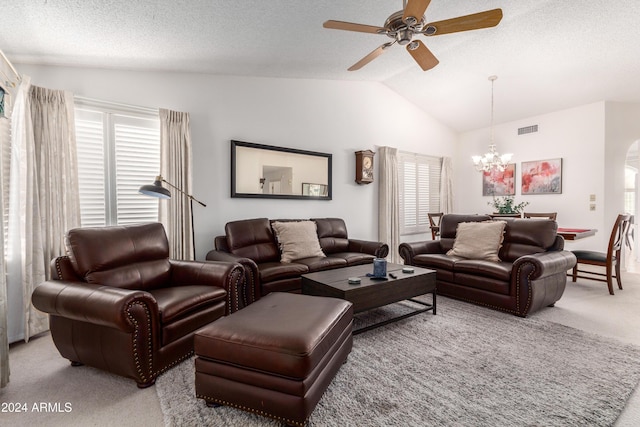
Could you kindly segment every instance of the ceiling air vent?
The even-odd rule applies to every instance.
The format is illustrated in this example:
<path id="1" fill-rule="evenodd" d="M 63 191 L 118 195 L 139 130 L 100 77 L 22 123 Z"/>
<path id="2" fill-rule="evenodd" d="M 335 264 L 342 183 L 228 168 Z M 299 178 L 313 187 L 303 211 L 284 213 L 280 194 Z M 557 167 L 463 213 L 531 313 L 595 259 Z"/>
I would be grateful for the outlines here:
<path id="1" fill-rule="evenodd" d="M 532 133 L 538 132 L 538 125 L 530 125 L 532 126 L 521 127 L 523 128 L 518 128 L 518 135 L 522 135 Z"/>

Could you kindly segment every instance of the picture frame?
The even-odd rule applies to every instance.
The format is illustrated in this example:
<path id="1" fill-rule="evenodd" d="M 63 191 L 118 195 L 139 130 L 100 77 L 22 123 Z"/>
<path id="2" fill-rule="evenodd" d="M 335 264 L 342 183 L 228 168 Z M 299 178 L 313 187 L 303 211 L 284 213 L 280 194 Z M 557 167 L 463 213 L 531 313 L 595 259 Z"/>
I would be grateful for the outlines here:
<path id="1" fill-rule="evenodd" d="M 562 194 L 562 158 L 555 159 L 539 160 L 534 161 L 522 162 L 521 167 L 521 195 L 550 194 Z"/>
<path id="2" fill-rule="evenodd" d="M 312 200 L 332 200 L 332 154 L 241 141 L 231 140 L 231 163 L 230 167 L 231 177 L 231 198 L 240 198 L 287 199 Z M 302 183 L 318 183 L 323 186 L 320 190 L 321 196 L 312 196 L 303 194 L 304 187 Z"/>
<path id="3" fill-rule="evenodd" d="M 495 197 L 500 196 L 511 196 L 515 195 L 515 178 L 516 164 L 512 163 L 507 165 L 504 171 L 501 171 L 493 169 L 487 172 L 483 171 L 482 174 L 482 186 L 483 196 L 491 196 Z"/>

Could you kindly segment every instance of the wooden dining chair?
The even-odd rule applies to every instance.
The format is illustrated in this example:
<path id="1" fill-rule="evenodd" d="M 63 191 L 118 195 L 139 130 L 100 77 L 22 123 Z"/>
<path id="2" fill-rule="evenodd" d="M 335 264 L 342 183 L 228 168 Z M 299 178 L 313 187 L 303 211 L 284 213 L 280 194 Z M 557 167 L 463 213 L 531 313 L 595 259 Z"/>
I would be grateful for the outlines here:
<path id="1" fill-rule="evenodd" d="M 628 249 L 631 250 L 633 249 L 634 235 L 634 215 L 631 215 L 630 220 L 629 227 L 628 225 L 625 242 Z"/>
<path id="2" fill-rule="evenodd" d="M 572 281 L 576 282 L 576 278 L 580 278 L 599 281 L 607 283 L 610 295 L 614 295 L 613 284 L 613 278 L 616 278 L 619 289 L 623 290 L 620 274 L 620 265 L 621 253 L 624 246 L 630 224 L 631 215 L 627 214 L 619 214 L 613 227 L 610 237 L 607 252 L 601 252 L 582 250 L 578 250 L 572 251 L 577 258 L 577 262 L 572 271 Z M 579 269 L 579 264 L 584 264 L 601 267 L 605 267 L 605 273 Z"/>
<path id="3" fill-rule="evenodd" d="M 430 225 L 430 228 L 432 236 L 432 240 L 436 240 L 437 236 L 438 238 L 440 234 L 440 224 L 443 214 L 442 212 L 438 213 L 428 213 L 428 217 Z"/>
<path id="4" fill-rule="evenodd" d="M 523 213 L 524 218 L 539 218 L 550 219 L 555 221 L 557 218 L 557 212 L 541 213 L 528 212 L 524 212 L 524 215 Z"/>

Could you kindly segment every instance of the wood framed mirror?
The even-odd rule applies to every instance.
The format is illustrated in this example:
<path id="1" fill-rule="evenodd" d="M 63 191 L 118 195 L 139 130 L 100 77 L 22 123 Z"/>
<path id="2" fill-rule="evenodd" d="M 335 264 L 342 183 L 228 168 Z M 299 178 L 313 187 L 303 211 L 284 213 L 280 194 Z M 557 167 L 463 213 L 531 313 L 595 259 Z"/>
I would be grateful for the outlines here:
<path id="1" fill-rule="evenodd" d="M 240 198 L 297 199 L 308 200 L 332 200 L 332 155 L 330 154 L 231 140 L 231 198 Z"/>

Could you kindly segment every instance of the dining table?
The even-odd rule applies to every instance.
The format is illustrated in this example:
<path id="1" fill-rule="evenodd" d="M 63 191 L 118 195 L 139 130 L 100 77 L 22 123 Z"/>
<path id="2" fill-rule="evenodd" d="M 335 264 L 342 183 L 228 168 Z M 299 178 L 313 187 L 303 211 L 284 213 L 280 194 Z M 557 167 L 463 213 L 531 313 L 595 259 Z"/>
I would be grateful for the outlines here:
<path id="1" fill-rule="evenodd" d="M 557 230 L 557 234 L 562 236 L 566 240 L 576 240 L 584 238 L 595 235 L 598 229 L 578 228 L 569 228 L 559 227 Z"/>

